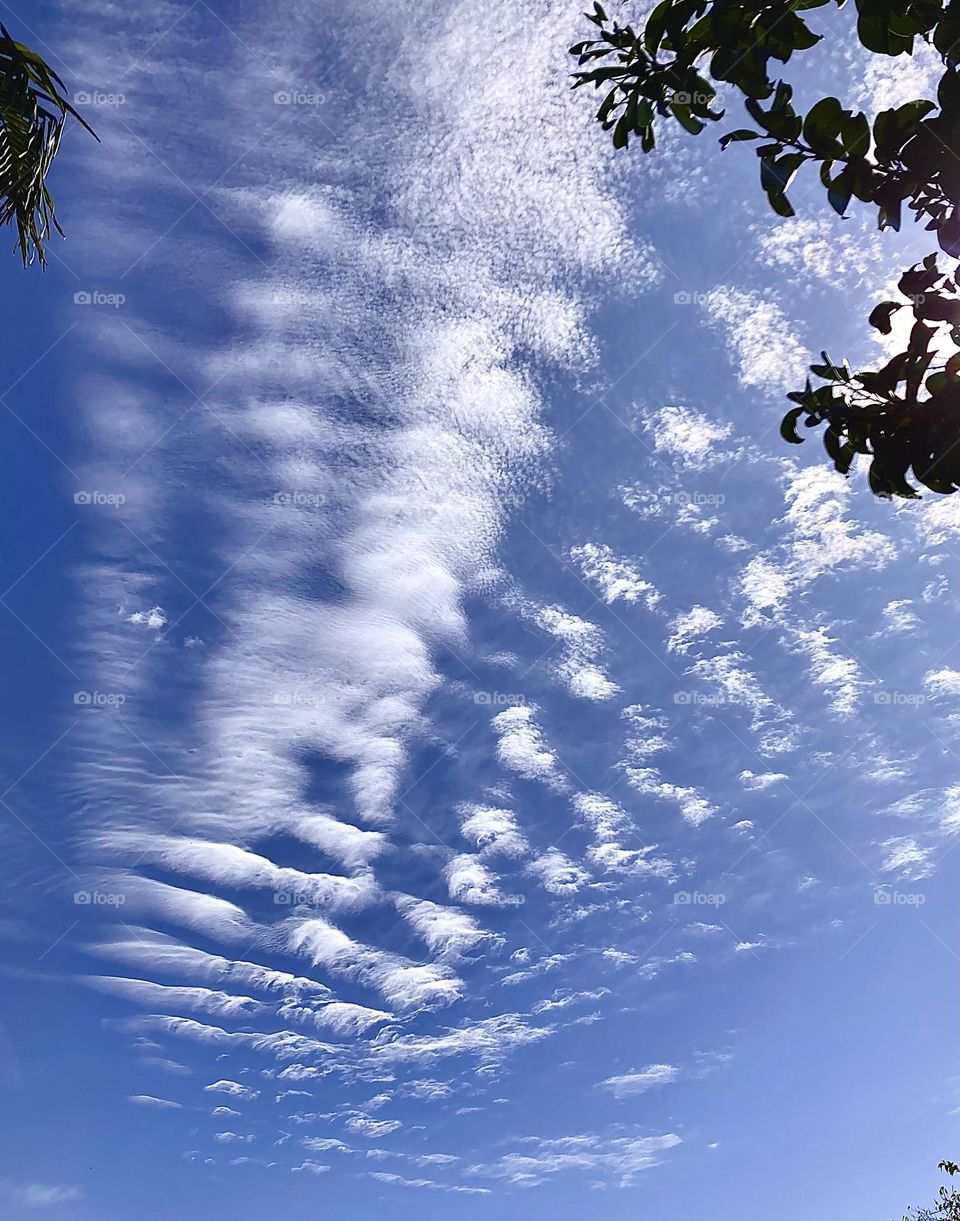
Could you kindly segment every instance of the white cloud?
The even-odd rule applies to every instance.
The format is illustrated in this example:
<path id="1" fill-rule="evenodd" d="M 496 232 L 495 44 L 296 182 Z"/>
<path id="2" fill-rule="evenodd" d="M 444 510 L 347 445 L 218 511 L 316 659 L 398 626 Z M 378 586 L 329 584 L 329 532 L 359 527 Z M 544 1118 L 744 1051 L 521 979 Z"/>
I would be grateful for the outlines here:
<path id="1" fill-rule="evenodd" d="M 788 710 L 778 705 L 763 689 L 755 674 L 746 667 L 746 659 L 741 652 L 733 650 L 722 654 L 703 656 L 684 672 L 712 688 L 705 701 L 706 706 L 722 709 L 743 707 L 751 714 L 751 728 L 759 737 L 760 750 L 765 754 L 781 753 L 795 747 L 797 734 L 793 718 Z M 678 704 L 684 698 L 690 707 L 692 693 L 677 693 Z"/>
<path id="2" fill-rule="evenodd" d="M 447 1184 L 422 1178 L 411 1179 L 391 1172 L 378 1172 L 370 1171 L 369 1177 L 389 1185 L 417 1189 L 434 1189 L 453 1193 L 486 1195 L 491 1194 L 489 1189 L 452 1184 Z"/>
<path id="3" fill-rule="evenodd" d="M 636 830 L 632 820 L 618 803 L 600 794 L 580 793 L 573 797 L 573 804 L 580 818 L 591 828 L 595 841 L 588 850 L 588 858 L 596 867 L 606 872 L 633 874 L 639 876 L 654 876 L 672 882 L 676 877 L 676 867 L 669 859 L 655 856 L 656 846 L 626 847 L 622 839 Z"/>
<path id="4" fill-rule="evenodd" d="M 885 853 L 880 869 L 886 873 L 891 873 L 902 880 L 909 881 L 921 880 L 931 874 L 933 867 L 931 861 L 932 847 L 922 847 L 916 838 L 908 836 L 895 836 L 882 841 L 879 846 Z"/>
<path id="5" fill-rule="evenodd" d="M 185 945 L 172 938 L 150 930 L 134 928 L 127 925 L 128 936 L 87 947 L 91 952 L 165 974 L 185 975 L 211 982 L 222 983 L 286 995 L 331 998 L 330 988 L 320 982 L 254 963 L 240 960 L 236 961 Z"/>
<path id="6" fill-rule="evenodd" d="M 947 667 L 934 671 L 930 671 L 923 676 L 922 684 L 926 692 L 933 698 L 954 699 L 960 697 L 960 672 Z"/>
<path id="7" fill-rule="evenodd" d="M 501 981 L 502 986 L 514 986 L 557 970 L 571 960 L 572 955 L 557 953 L 543 956 L 524 969 L 505 975 Z M 529 954 L 525 953 L 521 959 L 517 954 L 512 956 L 514 960 L 525 963 L 529 962 Z"/>
<path id="8" fill-rule="evenodd" d="M 740 575 L 740 587 L 744 597 L 754 613 L 747 616 L 744 621 L 745 626 L 753 626 L 762 621 L 755 612 L 779 611 L 785 604 L 789 596 L 791 584 L 789 576 L 769 557 L 761 555 L 750 558 Z"/>
<path id="9" fill-rule="evenodd" d="M 204 1087 L 205 1091 L 221 1093 L 251 1101 L 259 1096 L 259 1091 L 255 1090 L 240 1083 L 226 1079 L 222 1079 Z"/>
<path id="10" fill-rule="evenodd" d="M 363 1116 L 354 1116 L 346 1120 L 345 1126 L 349 1131 L 369 1139 L 377 1139 L 400 1129 L 404 1125 L 398 1120 L 373 1120 Z"/>
<path id="11" fill-rule="evenodd" d="M 137 626 L 143 626 L 158 631 L 168 623 L 168 619 L 161 607 L 156 606 L 149 610 L 142 610 L 134 612 L 126 616 L 127 621 Z"/>
<path id="12" fill-rule="evenodd" d="M 458 1028 L 434 1035 L 396 1035 L 392 1032 L 384 1032 L 374 1043 L 377 1055 L 385 1061 L 426 1063 L 456 1055 L 474 1055 L 483 1062 L 497 1062 L 515 1050 L 548 1037 L 553 1032 L 551 1027 L 533 1027 L 519 1014 L 504 1014 L 466 1023 Z"/>
<path id="13" fill-rule="evenodd" d="M 539 879 L 545 890 L 554 895 L 563 895 L 575 893 L 590 879 L 589 873 L 577 865 L 567 856 L 555 848 L 551 848 L 529 863 L 528 871 Z"/>
<path id="14" fill-rule="evenodd" d="M 93 976 L 85 979 L 87 984 L 98 989 L 156 1009 L 177 1011 L 181 1009 L 196 1010 L 213 1017 L 243 1019 L 254 1017 L 262 1013 L 266 1007 L 255 999 L 200 987 L 162 985 L 144 980 L 115 977 Z"/>
<path id="15" fill-rule="evenodd" d="M 153 916 L 161 921 L 186 927 L 206 936 L 214 936 L 229 943 L 243 938 L 250 941 L 254 927 L 243 909 L 233 903 L 219 897 L 130 874 L 125 874 L 117 879 L 114 889 L 125 896 L 125 909 Z"/>
<path id="16" fill-rule="evenodd" d="M 535 622 L 562 644 L 562 655 L 554 669 L 572 695 L 579 698 L 596 701 L 609 699 L 619 691 L 619 687 L 606 676 L 596 663 L 603 647 L 601 633 L 595 625 L 556 607 L 547 607 L 530 613 Z"/>
<path id="17" fill-rule="evenodd" d="M 672 748 L 672 744 L 662 733 L 669 728 L 669 720 L 659 711 L 637 703 L 624 708 L 621 713 L 622 718 L 627 721 L 629 729 L 625 747 L 628 759 L 636 763 L 645 763 L 657 755 Z"/>
<path id="18" fill-rule="evenodd" d="M 724 449 L 720 443 L 728 441 L 733 430 L 731 425 L 718 423 L 700 411 L 686 406 L 670 405 L 656 411 L 645 413 L 642 418 L 643 426 L 651 437 L 656 451 L 665 455 L 682 470 L 701 471 L 738 459 L 743 451 Z"/>
<path id="19" fill-rule="evenodd" d="M 634 1072 L 606 1078 L 601 1084 L 611 1089 L 618 1098 L 639 1094 L 673 1083 L 680 1077 L 680 1068 L 669 1064 L 652 1064 Z"/>
<path id="20" fill-rule="evenodd" d="M 148 1108 L 179 1110 L 182 1109 L 182 1104 L 178 1102 L 149 1095 L 132 1095 L 128 1097 L 128 1101 L 135 1105 Z"/>
<path id="21" fill-rule="evenodd" d="M 502 907 L 518 905 L 523 901 L 522 896 L 508 895 L 500 889 L 497 876 L 483 863 L 479 856 L 468 854 L 457 854 L 443 868 L 451 898 L 457 901 L 483 906 Z"/>
<path id="22" fill-rule="evenodd" d="M 899 599 L 887 603 L 882 610 L 883 622 L 879 635 L 888 632 L 899 634 L 912 634 L 920 628 L 920 619 L 911 608 L 913 604 L 910 599 Z"/>
<path id="23" fill-rule="evenodd" d="M 286 936 L 291 951 L 305 955 L 316 965 L 321 965 L 335 975 L 354 980 L 377 989 L 389 1003 L 401 1010 L 446 1005 L 459 998 L 462 992 L 462 983 L 448 968 L 439 964 L 417 964 L 401 956 L 358 942 L 320 917 L 293 921 Z"/>
<path id="24" fill-rule="evenodd" d="M 802 387 L 807 370 L 808 355 L 784 314 L 774 302 L 763 299 L 759 294 L 723 285 L 706 295 L 704 305 L 710 319 L 723 330 L 739 368 L 739 379 L 742 385 L 757 388 L 772 394 L 781 393 Z"/>
<path id="25" fill-rule="evenodd" d="M 561 1173 L 575 1170 L 589 1172 L 592 1177 L 606 1177 L 622 1187 L 631 1186 L 641 1172 L 658 1164 L 663 1153 L 681 1143 L 680 1137 L 672 1133 L 656 1136 L 627 1136 L 605 1137 L 591 1132 L 579 1135 L 556 1138 L 529 1138 L 524 1142 L 528 1151 L 506 1153 L 495 1162 L 475 1165 L 469 1168 L 469 1173 L 504 1180 L 518 1187 L 534 1187 Z"/>
<path id="26" fill-rule="evenodd" d="M 506 809 L 470 803 L 466 803 L 457 808 L 461 819 L 461 833 L 486 855 L 522 856 L 529 851 L 529 844 L 518 828 L 515 813 Z"/>
<path id="27" fill-rule="evenodd" d="M 455 908 L 447 907 L 425 900 L 419 900 L 407 895 L 396 895 L 393 902 L 407 921 L 422 938 L 431 952 L 448 959 L 455 959 L 484 942 L 498 943 L 502 940 L 479 926 L 473 918 Z"/>
<path id="28" fill-rule="evenodd" d="M 806 591 L 816 580 L 836 571 L 882 570 L 897 557 L 897 547 L 888 535 L 864 527 L 863 523 L 849 516 L 851 487 L 842 475 L 824 464 L 800 469 L 788 464 L 783 475 L 785 514 L 777 523 L 781 528 L 781 540 L 777 547 L 750 559 L 739 576 L 739 588 L 748 606 L 742 620 L 745 627 L 765 625 L 769 615 L 781 618 L 792 597 Z"/>
<path id="29" fill-rule="evenodd" d="M 518 705 L 506 709 L 493 718 L 492 724 L 499 737 L 497 755 L 504 766 L 527 779 L 538 779 L 553 785 L 559 784 L 559 761 L 554 752 L 547 747 L 541 730 L 533 718 L 534 710 L 528 706 Z"/>
<path id="30" fill-rule="evenodd" d="M 684 926 L 684 932 L 691 934 L 689 935 L 707 937 L 721 934 L 724 930 L 722 926 L 699 921 Z"/>
<path id="31" fill-rule="evenodd" d="M 606 544 L 587 543 L 570 549 L 570 558 L 578 566 L 585 581 L 598 587 L 605 603 L 611 604 L 617 601 L 632 603 L 640 601 L 649 610 L 654 610 L 660 602 L 660 595 L 651 583 L 641 577 L 634 562 L 616 556 L 612 549 Z"/>
<path id="32" fill-rule="evenodd" d="M 57 1204 L 77 1201 L 83 1198 L 83 1194 L 80 1188 L 76 1186 L 66 1186 L 31 1183 L 13 1187 L 12 1193 L 17 1202 L 29 1208 L 44 1207 Z"/>
<path id="33" fill-rule="evenodd" d="M 960 536 L 960 507 L 953 497 L 947 497 L 935 502 L 925 503 L 923 514 L 917 514 L 913 520 L 919 540 L 926 547 L 936 547 L 953 542 Z"/>
<path id="34" fill-rule="evenodd" d="M 748 790 L 764 792 L 788 779 L 787 774 L 769 772 L 756 774 L 749 770 L 744 770 L 739 775 L 739 779 L 743 787 Z"/>
<path id="35" fill-rule="evenodd" d="M 859 704 L 866 683 L 856 662 L 851 657 L 843 656 L 831 647 L 837 643 L 827 632 L 826 627 L 807 629 L 796 628 L 789 631 L 789 636 L 798 650 L 809 659 L 812 680 L 830 696 L 830 708 L 840 717 L 851 717 Z"/>
<path id="36" fill-rule="evenodd" d="M 302 1005 L 291 999 L 285 1001 L 277 1007 L 277 1015 L 284 1020 L 312 1026 L 319 1030 L 328 1029 L 337 1034 L 359 1035 L 373 1027 L 396 1019 L 392 1013 L 353 1003 L 339 1001 Z"/>
<path id="37" fill-rule="evenodd" d="M 338 910 L 353 910 L 367 906 L 379 899 L 379 890 L 371 874 L 365 871 L 351 877 L 320 873 L 306 873 L 297 869 L 278 866 L 267 858 L 239 846 L 170 835 L 121 832 L 115 832 L 101 839 L 104 847 L 153 863 L 157 863 L 170 870 L 190 874 L 211 883 L 234 888 L 248 887 L 271 890 L 289 903 L 301 903 Z"/>
<path id="38" fill-rule="evenodd" d="M 722 626 L 723 622 L 721 617 L 708 608 L 699 605 L 693 607 L 690 611 L 679 614 L 672 619 L 669 624 L 671 635 L 667 642 L 668 651 L 683 654 L 687 653 L 693 643 L 708 633 Z"/>
<path id="39" fill-rule="evenodd" d="M 651 980 L 657 977 L 665 967 L 678 964 L 691 965 L 697 961 L 696 956 L 688 951 L 679 951 L 678 953 L 668 956 L 650 955 L 641 960 L 637 969 L 637 976 L 644 980 Z"/>
<path id="40" fill-rule="evenodd" d="M 865 528 L 863 524 L 846 516 L 851 494 L 850 485 L 840 473 L 823 464 L 799 470 L 786 476 L 784 497 L 787 508 L 783 521 L 789 532 L 788 540 L 793 580 L 803 588 L 822 574 L 841 565 L 852 568 L 882 569 L 896 557 L 896 547 L 886 535 Z"/>
<path id="41" fill-rule="evenodd" d="M 939 819 L 939 827 L 942 832 L 949 834 L 955 834 L 960 832 L 960 785 L 947 786 L 943 793 L 938 813 Z"/>
<path id="42" fill-rule="evenodd" d="M 539 1002 L 533 1007 L 533 1012 L 537 1014 L 571 1007 L 578 1004 L 587 1003 L 603 999 L 611 993 L 609 989 L 602 987 L 594 989 L 575 992 L 565 992 L 557 989 L 552 997 Z"/>
<path id="43" fill-rule="evenodd" d="M 301 1142 L 303 1146 L 315 1152 L 327 1152 L 331 1151 L 344 1152 L 349 1152 L 349 1147 L 342 1141 L 336 1138 L 310 1137 L 304 1137 Z"/>
<path id="44" fill-rule="evenodd" d="M 793 217 L 762 227 L 754 226 L 760 262 L 780 273 L 790 273 L 787 277 L 792 285 L 807 288 L 829 286 L 834 289 L 847 288 L 868 282 L 874 291 L 879 291 L 881 281 L 885 274 L 883 246 L 876 233 L 866 227 L 850 232 L 850 221 L 841 222 L 836 218 Z"/>
<path id="45" fill-rule="evenodd" d="M 936 96 L 936 85 L 943 72 L 942 61 L 934 48 L 923 41 L 918 39 L 911 55 L 894 61 L 874 54 L 863 54 L 865 62 L 852 64 L 851 79 L 856 85 L 853 100 L 859 105 L 865 105 L 873 116 L 882 110 L 897 107 L 913 99 Z"/>
<path id="46" fill-rule="evenodd" d="M 637 791 L 646 796 L 652 796 L 676 803 L 684 820 L 694 827 L 699 826 L 717 812 L 716 807 L 695 788 L 686 786 L 678 786 L 664 780 L 656 768 L 637 768 L 627 766 L 625 770 L 628 781 Z"/>
<path id="47" fill-rule="evenodd" d="M 117 1024 L 119 1029 L 134 1033 L 155 1032 L 189 1040 L 210 1047 L 246 1049 L 283 1059 L 301 1056 L 328 1054 L 335 1050 L 330 1045 L 288 1030 L 260 1033 L 244 1031 L 232 1031 L 178 1016 L 147 1014 Z M 238 1083 L 227 1082 L 227 1087 Z M 223 1092 L 232 1093 L 231 1088 Z"/>

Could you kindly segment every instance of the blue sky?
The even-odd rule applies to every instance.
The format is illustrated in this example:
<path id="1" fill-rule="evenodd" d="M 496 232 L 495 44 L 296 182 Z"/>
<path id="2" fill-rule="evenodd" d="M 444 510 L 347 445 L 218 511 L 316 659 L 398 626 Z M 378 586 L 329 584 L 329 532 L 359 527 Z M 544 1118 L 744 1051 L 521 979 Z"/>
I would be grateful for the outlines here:
<path id="1" fill-rule="evenodd" d="M 6 676 L 2 1215 L 17 1218 L 313 1217 L 685 1217 L 873 1220 L 934 1195 L 937 1160 L 955 1153 L 960 657 L 956 644 L 959 502 L 881 503 L 825 467 L 817 440 L 789 451 L 776 436 L 784 399 L 820 346 L 863 363 L 880 356 L 863 318 L 924 239 L 886 237 L 823 212 L 816 182 L 795 187 L 796 220 L 768 215 L 749 153 L 667 132 L 656 156 L 613 155 L 592 123 L 590 98 L 567 91 L 565 49 L 583 31 L 577 4 L 352 5 L 113 4 L 7 9 L 9 28 L 47 53 L 103 140 L 70 132 L 54 182 L 67 235 L 44 274 L 3 261 L 6 342 L 0 352 L 5 514 L 0 622 Z M 818 59 L 804 87 L 845 79 L 847 101 L 875 109 L 925 93 L 930 64 L 866 65 L 848 45 Z"/>

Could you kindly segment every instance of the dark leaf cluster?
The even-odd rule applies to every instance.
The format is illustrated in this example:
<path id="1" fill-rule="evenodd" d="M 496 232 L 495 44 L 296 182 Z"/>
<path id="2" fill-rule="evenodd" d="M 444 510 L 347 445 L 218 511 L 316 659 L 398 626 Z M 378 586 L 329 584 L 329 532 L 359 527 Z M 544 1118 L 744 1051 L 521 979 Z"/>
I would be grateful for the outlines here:
<path id="1" fill-rule="evenodd" d="M 0 24 L 0 225 L 14 223 L 17 233 L 17 248 L 25 266 L 37 259 L 42 267 L 45 263 L 44 242 L 54 229 L 62 235 L 46 179 L 57 152 L 67 115 L 72 116 L 94 135 L 89 126 L 63 95 L 63 81 L 35 52 L 13 40 L 6 29 Z"/>
<path id="2" fill-rule="evenodd" d="M 830 208 L 844 216 L 853 200 L 875 207 L 879 229 L 899 230 L 905 208 L 932 233 L 945 254 L 960 258 L 960 0 L 856 0 L 858 38 L 869 51 L 886 56 L 910 54 L 922 39 L 939 51 L 944 67 L 935 99 L 917 99 L 872 117 L 845 107 L 836 96 L 821 97 L 804 115 L 795 108 L 792 85 L 780 78 L 781 67 L 822 39 L 807 23 L 809 11 L 845 0 L 660 0 L 640 30 L 610 19 L 599 2 L 587 16 L 598 34 L 570 48 L 578 61 L 573 87 L 592 85 L 605 94 L 595 116 L 620 149 L 636 137 L 645 153 L 654 149 L 658 122 L 676 122 L 694 136 L 725 115 L 716 102 L 720 82 L 739 93 L 752 126 L 736 128 L 721 136 L 720 145 L 752 144 L 758 157 L 761 187 L 774 211 L 785 218 L 795 214 L 787 193 L 797 172 L 810 165 L 818 174 Z M 847 471 L 856 453 L 871 455 L 870 484 L 877 494 L 914 496 L 906 471 L 935 492 L 950 493 L 960 487 L 960 461 L 952 448 L 960 438 L 960 365 L 950 360 L 934 371 L 931 344 L 945 322 L 955 343 L 960 344 L 954 282 L 938 273 L 934 255 L 905 274 L 899 284 L 907 303 L 884 303 L 871 314 L 870 323 L 889 334 L 893 313 L 908 306 L 915 313 L 908 346 L 881 370 L 854 375 L 826 360 L 810 370 L 826 384 L 789 396 L 800 405 L 786 414 L 782 431 L 792 441 L 800 413 L 808 426 L 826 425 L 825 445 L 838 470 Z"/>

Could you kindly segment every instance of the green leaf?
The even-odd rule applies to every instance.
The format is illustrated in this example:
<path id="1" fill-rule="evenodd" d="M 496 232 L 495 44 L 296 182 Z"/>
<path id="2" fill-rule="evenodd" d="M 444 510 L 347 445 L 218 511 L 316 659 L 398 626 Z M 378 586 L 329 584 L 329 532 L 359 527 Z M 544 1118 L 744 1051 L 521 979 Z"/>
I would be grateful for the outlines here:
<path id="1" fill-rule="evenodd" d="M 803 136 L 813 150 L 823 156 L 835 155 L 841 150 L 838 138 L 845 113 L 838 98 L 830 96 L 820 100 L 810 109 L 803 122 Z"/>
<path id="2" fill-rule="evenodd" d="M 852 157 L 865 157 L 869 151 L 871 136 L 870 124 L 862 112 L 845 119 L 841 129 L 840 138 L 845 152 Z"/>
<path id="3" fill-rule="evenodd" d="M 612 140 L 613 146 L 616 149 L 627 148 L 628 142 L 630 127 L 626 110 L 620 117 L 614 129 Z"/>
<path id="4" fill-rule="evenodd" d="M 850 177 L 848 170 L 844 169 L 831 181 L 828 190 L 828 201 L 835 211 L 842 216 L 848 206 L 853 192 Z"/>
<path id="5" fill-rule="evenodd" d="M 803 438 L 796 432 L 796 425 L 800 415 L 804 413 L 805 408 L 801 406 L 792 409 L 785 414 L 780 425 L 780 435 L 787 442 L 793 444 L 803 444 Z"/>
<path id="6" fill-rule="evenodd" d="M 689 105 L 675 102 L 670 102 L 670 109 L 674 116 L 685 130 L 691 134 L 698 134 L 704 129 L 704 123 L 691 114 Z"/>
<path id="7" fill-rule="evenodd" d="M 730 143 L 751 141 L 760 138 L 760 134 L 749 129 L 738 129 L 720 137 L 719 143 L 721 148 L 725 149 Z"/>
<path id="8" fill-rule="evenodd" d="M 869 315 L 868 323 L 882 334 L 887 335 L 891 333 L 891 318 L 893 313 L 903 307 L 901 303 L 888 301 L 878 304 Z"/>

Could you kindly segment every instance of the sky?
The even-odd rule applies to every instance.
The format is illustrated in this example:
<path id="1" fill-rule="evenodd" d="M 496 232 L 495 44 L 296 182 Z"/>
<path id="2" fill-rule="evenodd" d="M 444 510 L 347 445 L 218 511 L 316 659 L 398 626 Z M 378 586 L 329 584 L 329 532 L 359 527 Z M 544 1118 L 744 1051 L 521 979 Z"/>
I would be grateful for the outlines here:
<path id="1" fill-rule="evenodd" d="M 924 234 L 876 235 L 867 215 L 827 213 L 816 180 L 796 184 L 794 220 L 767 212 L 750 150 L 665 130 L 655 154 L 614 153 L 592 119 L 593 99 L 569 90 L 566 48 L 585 33 L 579 4 L 169 1 L 4 5 L 4 24 L 47 56 L 102 142 L 69 130 L 52 183 L 68 241 L 51 245 L 46 273 L 3 259 L 0 444 L 4 464 L 0 636 L 4 668 L 0 1215 L 68 1220 L 445 1217 L 881 1221 L 934 1197 L 939 1159 L 956 1155 L 960 1076 L 956 1054 L 960 500 L 881 501 L 826 466 L 818 439 L 792 449 L 776 434 L 785 401 L 821 348 L 867 366 L 883 355 L 864 319 L 906 264 L 928 252 Z M 875 110 L 925 94 L 931 62 L 868 64 L 841 23 L 842 40 L 814 54 L 802 86 Z"/>

